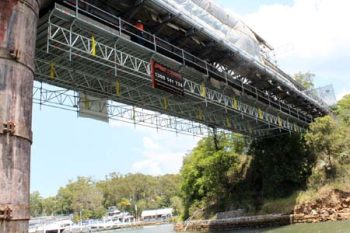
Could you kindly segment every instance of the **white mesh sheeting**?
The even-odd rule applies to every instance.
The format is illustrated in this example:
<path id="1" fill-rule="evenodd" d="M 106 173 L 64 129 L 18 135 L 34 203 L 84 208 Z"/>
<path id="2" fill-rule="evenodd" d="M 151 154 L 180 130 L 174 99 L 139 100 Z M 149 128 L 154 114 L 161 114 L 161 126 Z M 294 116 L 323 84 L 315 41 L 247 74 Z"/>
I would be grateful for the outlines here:
<path id="1" fill-rule="evenodd" d="M 327 105 L 322 100 L 321 102 L 301 91 L 285 75 L 276 71 L 263 63 L 263 54 L 260 53 L 259 43 L 253 32 L 243 22 L 232 16 L 230 12 L 222 9 L 212 0 L 151 0 L 171 12 L 181 17 L 192 24 L 194 27 L 203 29 L 207 34 L 226 45 L 231 49 L 239 56 L 246 60 L 248 60 L 257 68 L 257 72 L 265 72 L 272 76 L 270 78 L 277 80 L 287 86 L 299 95 L 324 109 L 328 109 Z"/>
<path id="2" fill-rule="evenodd" d="M 204 30 L 208 33 L 215 36 L 217 39 L 222 41 L 229 45 L 233 46 L 259 60 L 261 59 L 259 43 L 254 34 L 243 22 L 230 15 L 230 13 L 219 7 L 214 2 L 207 0 L 199 0 L 195 1 L 187 0 L 155 0 L 159 3 L 172 10 L 185 16 L 191 20 L 191 22 Z"/>
<path id="3" fill-rule="evenodd" d="M 328 85 L 326 86 L 317 88 L 304 91 L 305 93 L 315 99 L 319 99 L 321 100 L 329 106 L 335 105 L 337 101 L 336 100 L 334 89 L 332 85 Z"/>

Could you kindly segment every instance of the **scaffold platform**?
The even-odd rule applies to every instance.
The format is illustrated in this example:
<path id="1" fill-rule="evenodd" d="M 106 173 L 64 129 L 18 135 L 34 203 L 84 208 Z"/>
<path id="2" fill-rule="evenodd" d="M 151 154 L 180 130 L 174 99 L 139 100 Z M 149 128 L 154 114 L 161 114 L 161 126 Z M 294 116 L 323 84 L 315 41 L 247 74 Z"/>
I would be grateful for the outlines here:
<path id="1" fill-rule="evenodd" d="M 310 106 L 316 99 L 305 105 L 309 97 L 303 99 L 299 95 L 300 107 L 288 102 L 262 88 L 265 84 L 256 85 L 241 73 L 229 70 L 218 63 L 209 62 L 192 54 L 186 50 L 147 31 L 140 32 L 130 21 L 112 14 L 86 1 L 81 0 L 54 5 L 46 14 L 40 17 L 38 26 L 35 64 L 36 68 L 34 94 L 33 102 L 78 111 L 93 111 L 105 117 L 177 132 L 196 135 L 204 135 L 217 130 L 240 133 L 254 137 L 259 137 L 282 132 L 302 132 L 314 117 L 328 113 L 323 104 Z M 168 83 L 161 83 L 167 88 L 154 88 L 154 63 L 167 70 L 167 74 L 179 75 L 181 79 L 176 88 Z M 172 84 L 174 77 L 167 77 Z"/>

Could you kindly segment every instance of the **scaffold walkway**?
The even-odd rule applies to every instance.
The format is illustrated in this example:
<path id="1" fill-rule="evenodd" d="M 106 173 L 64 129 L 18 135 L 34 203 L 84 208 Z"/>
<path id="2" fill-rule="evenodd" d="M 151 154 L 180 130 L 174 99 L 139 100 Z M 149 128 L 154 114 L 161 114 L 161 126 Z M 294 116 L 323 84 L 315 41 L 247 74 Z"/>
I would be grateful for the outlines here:
<path id="1" fill-rule="evenodd" d="M 83 9 L 73 9 L 56 4 L 50 13 L 40 19 L 38 31 L 36 54 L 36 80 L 62 88 L 58 90 L 44 89 L 36 85 L 34 89 L 34 99 L 36 103 L 58 106 L 79 110 L 79 102 L 83 101 L 78 93 L 83 93 L 112 101 L 107 106 L 108 117 L 123 119 L 130 122 L 143 124 L 157 128 L 163 128 L 195 135 L 207 134 L 208 130 L 221 129 L 255 137 L 261 137 L 272 133 L 289 132 L 301 132 L 312 120 L 312 116 L 305 112 L 295 109 L 276 99 L 270 99 L 261 91 L 254 87 L 237 82 L 232 75 L 208 64 L 181 49 L 177 49 L 153 35 L 145 41 L 134 40 L 139 37 L 135 32 L 132 25 L 120 18 L 116 18 L 117 24 L 112 24 L 102 19 L 91 18 Z M 151 68 L 150 60 L 155 60 L 165 66 L 170 67 L 182 75 L 184 95 L 176 95 L 152 87 Z M 209 77 L 220 76 L 226 86 L 218 88 L 213 85 Z"/>

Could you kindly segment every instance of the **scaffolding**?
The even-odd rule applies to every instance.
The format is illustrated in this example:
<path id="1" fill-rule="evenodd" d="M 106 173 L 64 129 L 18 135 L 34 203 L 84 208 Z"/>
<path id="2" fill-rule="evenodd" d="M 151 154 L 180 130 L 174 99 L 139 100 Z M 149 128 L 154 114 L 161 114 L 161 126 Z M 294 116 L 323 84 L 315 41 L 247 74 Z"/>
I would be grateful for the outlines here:
<path id="1" fill-rule="evenodd" d="M 312 115 L 304 111 L 296 109 L 252 86 L 237 81 L 238 76 L 233 72 L 227 72 L 224 67 L 219 65 L 214 66 L 158 38 L 153 34 L 145 34 L 140 37 L 133 25 L 113 15 L 113 21 L 106 21 L 78 8 L 76 4 L 74 9 L 56 4 L 53 10 L 48 14 L 40 19 L 38 31 L 35 66 L 36 66 L 36 80 L 63 88 L 51 93 L 49 89 L 35 88 L 35 101 L 44 104 L 74 108 L 79 110 L 80 93 L 111 100 L 107 107 L 108 117 L 113 118 L 116 110 L 118 118 L 150 126 L 197 135 L 208 133 L 208 129 L 219 129 L 236 132 L 255 137 L 261 137 L 272 133 L 291 132 L 301 132 L 313 119 Z M 184 81 L 184 96 L 179 96 L 152 88 L 150 60 L 155 60 L 180 73 Z M 73 95 L 66 95 L 73 89 Z M 124 104 L 122 108 L 116 102 Z M 214 85 L 215 81 L 219 84 Z"/>

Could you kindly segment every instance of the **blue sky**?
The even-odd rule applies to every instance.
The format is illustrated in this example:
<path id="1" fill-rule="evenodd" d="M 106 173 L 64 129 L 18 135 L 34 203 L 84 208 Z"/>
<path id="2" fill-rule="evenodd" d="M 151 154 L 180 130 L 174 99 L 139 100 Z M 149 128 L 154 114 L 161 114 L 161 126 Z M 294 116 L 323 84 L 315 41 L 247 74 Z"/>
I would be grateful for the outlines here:
<path id="1" fill-rule="evenodd" d="M 59 187 L 65 185 L 70 179 L 74 179 L 78 176 L 91 176 L 96 179 L 102 179 L 111 172 L 127 173 L 132 172 L 140 172 L 151 174 L 176 173 L 180 168 L 183 156 L 197 143 L 198 138 L 165 132 L 157 132 L 156 130 L 119 122 L 105 123 L 77 117 L 75 112 L 64 111 L 56 109 L 34 105 L 33 120 L 34 141 L 32 146 L 31 191 L 37 190 L 44 196 L 55 195 Z M 350 92 L 349 70 L 350 60 L 350 34 L 347 23 L 350 19 L 347 11 L 350 7 L 350 1 L 344 0 L 297 0 L 293 1 L 283 0 L 256 1 L 252 0 L 216 0 L 220 5 L 235 12 L 251 27 L 276 48 L 276 52 L 279 66 L 288 72 L 292 74 L 298 71 L 310 71 L 316 74 L 315 82 L 317 86 L 321 86 L 333 83 L 338 97 Z"/>

